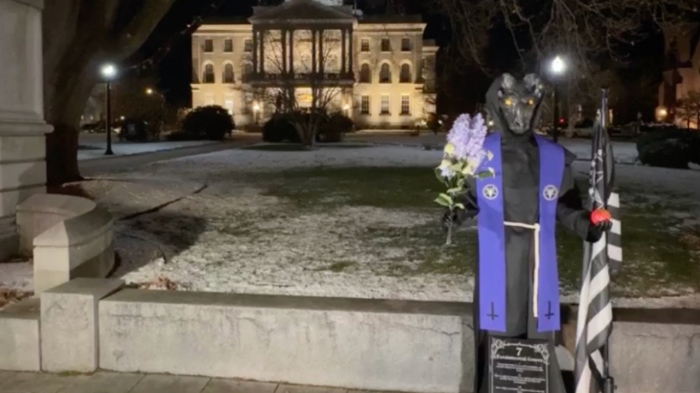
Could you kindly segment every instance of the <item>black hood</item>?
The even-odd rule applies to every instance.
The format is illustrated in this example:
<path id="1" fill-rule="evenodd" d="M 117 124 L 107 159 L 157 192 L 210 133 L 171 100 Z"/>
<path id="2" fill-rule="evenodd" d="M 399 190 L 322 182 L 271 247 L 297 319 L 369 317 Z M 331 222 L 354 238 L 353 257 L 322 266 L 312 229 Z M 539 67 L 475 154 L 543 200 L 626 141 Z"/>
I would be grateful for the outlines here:
<path id="1" fill-rule="evenodd" d="M 503 139 L 513 139 L 517 140 L 528 139 L 533 135 L 533 131 L 541 115 L 541 105 L 543 94 L 537 99 L 533 115 L 531 119 L 529 131 L 524 134 L 518 135 L 510 132 L 507 120 L 503 114 L 500 104 L 499 92 L 502 88 L 506 73 L 496 78 L 489 88 L 486 94 L 486 98 L 485 107 L 491 120 L 493 121 L 493 128 L 501 134 Z M 525 81 L 532 81 L 535 75 L 528 75 Z"/>

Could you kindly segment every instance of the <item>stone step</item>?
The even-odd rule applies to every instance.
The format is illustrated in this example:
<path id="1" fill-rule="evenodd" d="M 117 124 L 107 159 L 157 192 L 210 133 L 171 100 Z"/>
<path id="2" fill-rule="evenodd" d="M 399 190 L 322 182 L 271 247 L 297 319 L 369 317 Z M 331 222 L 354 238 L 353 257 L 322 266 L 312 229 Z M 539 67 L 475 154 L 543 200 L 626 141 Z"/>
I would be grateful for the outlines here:
<path id="1" fill-rule="evenodd" d="M 0 370 L 29 371 L 40 371 L 40 334 L 39 330 L 40 312 L 40 299 L 35 297 L 25 299 L 18 303 L 9 306 L 0 311 L 0 355 Z"/>

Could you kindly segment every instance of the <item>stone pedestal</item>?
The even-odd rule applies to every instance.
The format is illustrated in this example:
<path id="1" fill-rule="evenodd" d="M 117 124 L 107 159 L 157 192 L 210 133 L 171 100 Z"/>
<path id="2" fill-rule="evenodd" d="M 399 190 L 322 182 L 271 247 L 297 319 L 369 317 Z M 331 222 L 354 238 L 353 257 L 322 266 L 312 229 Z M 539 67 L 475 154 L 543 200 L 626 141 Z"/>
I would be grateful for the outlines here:
<path id="1" fill-rule="evenodd" d="M 0 144 L 0 260 L 16 253 L 18 244 L 14 222 L 15 206 L 21 201 L 33 194 L 46 191 L 45 134 L 51 131 L 51 126 L 45 124 L 43 106 L 42 43 L 42 16 L 43 0 L 0 0 L 0 71 Z"/>

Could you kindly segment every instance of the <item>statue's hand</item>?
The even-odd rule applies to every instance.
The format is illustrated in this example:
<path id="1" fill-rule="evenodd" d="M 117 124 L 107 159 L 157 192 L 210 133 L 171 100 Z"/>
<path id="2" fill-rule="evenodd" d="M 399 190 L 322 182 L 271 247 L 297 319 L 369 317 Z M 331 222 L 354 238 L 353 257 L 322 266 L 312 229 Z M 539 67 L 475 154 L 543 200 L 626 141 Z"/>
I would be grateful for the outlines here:
<path id="1" fill-rule="evenodd" d="M 598 209 L 590 212 L 590 223 L 586 241 L 593 243 L 598 241 L 602 238 L 603 234 L 611 230 L 613 224 L 610 213 L 604 209 Z"/>

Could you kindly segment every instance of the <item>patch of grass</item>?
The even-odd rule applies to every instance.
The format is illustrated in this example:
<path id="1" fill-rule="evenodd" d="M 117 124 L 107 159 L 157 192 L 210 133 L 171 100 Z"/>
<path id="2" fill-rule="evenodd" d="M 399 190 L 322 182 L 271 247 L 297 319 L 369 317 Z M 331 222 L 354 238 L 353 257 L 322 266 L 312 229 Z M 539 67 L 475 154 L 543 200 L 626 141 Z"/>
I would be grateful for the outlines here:
<path id="1" fill-rule="evenodd" d="M 695 291 L 700 290 L 700 268 L 697 257 L 700 250 L 700 242 L 692 242 L 695 238 L 700 239 L 700 231 L 692 228 L 676 229 L 682 221 L 672 213 L 693 211 L 693 206 L 680 201 L 681 196 L 659 192 L 652 196 L 641 194 L 635 194 L 623 187 L 620 191 L 622 210 L 622 234 L 623 262 L 617 275 L 613 277 L 613 294 L 619 296 L 641 296 L 658 295 L 684 288 L 691 288 Z M 558 232 L 558 249 L 560 278 L 563 287 L 572 290 L 578 290 L 583 258 L 583 243 L 581 239 L 562 228 Z"/>
<path id="2" fill-rule="evenodd" d="M 436 214 L 435 223 L 410 227 L 367 226 L 356 240 L 362 243 L 366 253 L 377 256 L 387 264 L 377 268 L 377 274 L 397 275 L 444 274 L 464 275 L 473 272 L 478 254 L 476 232 L 461 230 L 454 234 L 452 247 L 444 247 L 445 236 L 437 221 L 441 209 L 432 201 L 442 188 L 429 167 L 366 167 L 338 168 L 319 167 L 263 173 L 250 177 L 249 181 L 264 189 L 264 194 L 278 197 L 297 214 L 316 212 L 334 214 L 335 209 L 344 206 L 365 206 L 397 211 Z M 623 250 L 624 261 L 619 274 L 614 277 L 614 296 L 657 296 L 680 291 L 700 291 L 700 270 L 698 258 L 700 254 L 700 228 L 681 228 L 683 215 L 697 210 L 685 196 L 655 191 L 652 196 L 645 190 L 626 186 L 619 189 L 622 200 Z M 571 291 L 578 291 L 583 259 L 583 240 L 561 227 L 557 234 L 560 279 L 563 287 Z M 337 272 L 346 271 L 354 265 L 349 262 L 338 262 L 324 269 Z M 576 179 L 583 194 L 587 189 L 587 179 Z"/>
<path id="3" fill-rule="evenodd" d="M 453 244 L 449 246 L 444 245 L 446 236 L 436 220 L 435 224 L 401 228 L 393 227 L 367 227 L 364 233 L 359 240 L 369 249 L 380 250 L 388 248 L 408 249 L 408 254 L 386 259 L 390 267 L 383 273 L 390 275 L 450 274 L 463 275 L 473 272 L 473 265 L 476 258 L 476 237 L 474 231 L 458 231 L 453 234 Z M 415 263 L 406 264 L 410 261 Z M 418 262 L 417 268 L 415 262 Z"/>
<path id="4" fill-rule="evenodd" d="M 342 272 L 346 270 L 355 266 L 356 266 L 356 262 L 346 261 L 340 261 L 342 262 L 337 262 L 332 264 L 326 268 L 320 269 L 318 270 L 325 270 L 338 273 L 338 272 Z"/>
<path id="5" fill-rule="evenodd" d="M 433 201 L 443 187 L 437 180 L 431 168 L 421 167 L 399 167 L 395 168 L 377 167 L 327 168 L 319 167 L 256 175 L 255 182 L 259 182 L 268 188 L 265 194 L 289 200 L 299 207 L 318 207 L 325 208 L 331 205 L 345 204 L 357 206 L 366 206 L 386 208 L 421 208 L 438 207 Z"/>

